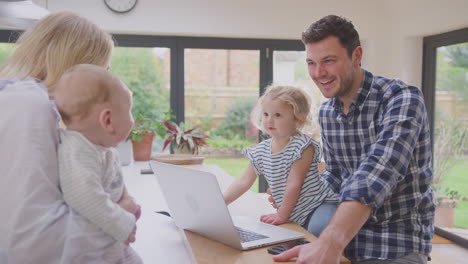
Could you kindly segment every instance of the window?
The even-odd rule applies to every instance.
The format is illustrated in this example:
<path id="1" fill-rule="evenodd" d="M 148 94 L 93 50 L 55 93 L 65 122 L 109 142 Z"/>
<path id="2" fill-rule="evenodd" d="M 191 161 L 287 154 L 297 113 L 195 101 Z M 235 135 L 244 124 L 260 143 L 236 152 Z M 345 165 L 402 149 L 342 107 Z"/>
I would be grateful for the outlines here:
<path id="1" fill-rule="evenodd" d="M 13 31 L 7 30 L 0 30 L 0 65 L 11 55 L 13 51 L 14 43 L 19 35 L 19 33 Z"/>
<path id="2" fill-rule="evenodd" d="M 245 147 L 251 147 L 257 143 L 258 131 L 250 122 L 250 113 L 260 92 L 259 72 L 260 50 L 214 49 L 195 49 L 185 48 L 184 53 L 184 59 L 185 122 L 190 127 L 197 125 L 210 136 L 207 147 L 203 148 L 201 155 L 209 158 L 206 162 L 220 165 L 233 176 L 240 176 L 249 163 L 243 156 L 240 150 Z M 253 190 L 259 190 L 256 185 Z"/>
<path id="3" fill-rule="evenodd" d="M 434 188 L 437 194 L 436 202 L 439 208 L 436 210 L 445 210 L 444 215 L 452 218 L 447 219 L 440 217 L 436 212 L 436 227 L 460 236 L 467 233 L 468 227 L 468 202 L 464 201 L 468 195 L 468 179 L 465 174 L 468 169 L 468 49 L 468 28 L 424 38 L 423 90 L 431 126 L 433 150 L 434 182 Z M 450 208 L 444 207 L 454 207 L 454 219 Z M 456 204 L 451 200 L 444 197 L 455 198 Z"/>
<path id="4" fill-rule="evenodd" d="M 0 64 L 2 64 L 11 54 L 13 50 L 13 44 L 9 43 L 0 43 Z"/>
<path id="5" fill-rule="evenodd" d="M 150 117 L 156 121 L 161 121 L 168 115 L 164 114 L 169 112 L 170 86 L 170 49 L 163 47 L 116 47 L 113 52 L 110 68 L 111 72 L 117 75 L 129 87 L 133 94 L 133 111 L 134 119 L 138 122 L 143 119 Z M 153 144 L 153 152 L 157 152 L 162 149 L 163 139 L 159 137 L 156 137 Z"/>
<path id="6" fill-rule="evenodd" d="M 267 85 L 273 82 L 273 53 L 277 51 L 286 52 L 296 52 L 305 49 L 299 40 L 236 39 L 150 36 L 114 35 L 118 47 L 125 47 L 133 49 L 147 47 L 153 49 L 157 47 L 165 47 L 164 63 L 165 91 L 169 94 L 170 108 L 176 123 L 184 122 L 190 127 L 196 125 L 200 126 L 202 130 L 210 135 L 209 146 L 202 154 L 208 157 L 205 162 L 218 165 L 234 177 L 239 177 L 249 162 L 241 155 L 240 150 L 244 147 L 256 145 L 258 139 L 256 130 L 249 122 L 249 115 L 255 101 Z M 267 187 L 264 179 L 260 177 L 259 182 L 251 189 L 255 191 L 265 191 Z M 296 71 L 297 65 L 282 64 L 280 69 L 276 69 L 278 74 L 285 71 Z M 304 63 L 305 59 L 297 56 L 297 63 Z M 161 151 L 156 144 L 154 151 Z M 115 66 L 113 61 L 111 69 Z M 291 70 L 289 66 L 296 67 Z M 223 157 L 216 159 L 210 157 Z"/>
<path id="7" fill-rule="evenodd" d="M 305 51 L 274 51 L 273 56 L 273 83 L 280 84 L 293 85 L 301 88 L 311 97 L 312 124 L 308 127 L 305 128 L 307 133 L 311 135 L 315 139 L 320 141 L 320 128 L 317 119 L 320 105 L 327 100 L 322 94 L 314 82 L 313 82 L 308 73 L 308 68 L 306 62 L 306 55 Z"/>
<path id="8" fill-rule="evenodd" d="M 239 158 L 239 151 L 242 147 L 255 145 L 258 140 L 256 136 L 257 131 L 249 124 L 248 115 L 255 101 L 267 85 L 273 82 L 273 77 L 286 72 L 294 72 L 300 68 L 296 64 L 282 63 L 280 59 L 275 62 L 276 71 L 273 75 L 273 53 L 277 51 L 283 53 L 303 51 L 304 47 L 300 40 L 245 39 L 182 37 L 114 34 L 116 45 L 110 67 L 112 72 L 119 76 L 134 91 L 134 98 L 138 96 L 139 90 L 144 88 L 152 94 L 157 93 L 157 97 L 149 96 L 144 97 L 155 103 L 157 112 L 170 111 L 176 123 L 185 122 L 195 125 L 199 125 L 215 140 L 214 147 L 227 149 L 231 146 L 237 153 L 233 155 L 228 152 L 226 160 L 206 160 L 218 165 L 235 177 L 239 177 L 249 162 L 244 158 Z M 0 61 L 8 56 L 13 42 L 19 34 L 8 30 L 0 30 L 0 50 Z M 260 178 L 259 187 L 255 186 L 253 190 L 264 191 L 267 187 L 264 179 Z M 153 146 L 154 153 L 162 150 L 161 137 Z M 301 63 L 302 58 L 298 55 L 296 63 Z"/>
<path id="9" fill-rule="evenodd" d="M 207 49 L 185 49 L 184 53 L 185 59 L 184 75 L 185 101 L 185 121 L 193 125 L 202 125 L 205 130 L 210 130 L 210 136 L 215 137 L 219 140 L 244 140 L 248 144 L 255 144 L 257 135 L 256 131 L 249 125 L 249 116 L 259 92 L 259 50 Z"/>

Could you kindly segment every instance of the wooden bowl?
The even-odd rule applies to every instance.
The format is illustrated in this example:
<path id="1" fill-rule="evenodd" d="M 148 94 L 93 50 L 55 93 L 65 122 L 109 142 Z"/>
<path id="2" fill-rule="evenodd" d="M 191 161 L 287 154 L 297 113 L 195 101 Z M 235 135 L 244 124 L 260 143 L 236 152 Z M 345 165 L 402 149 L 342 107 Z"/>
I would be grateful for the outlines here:
<path id="1" fill-rule="evenodd" d="M 201 156 L 194 155 L 188 154 L 156 154 L 151 157 L 151 159 L 157 161 L 171 164 L 176 165 L 191 165 L 202 164 L 205 157 Z"/>

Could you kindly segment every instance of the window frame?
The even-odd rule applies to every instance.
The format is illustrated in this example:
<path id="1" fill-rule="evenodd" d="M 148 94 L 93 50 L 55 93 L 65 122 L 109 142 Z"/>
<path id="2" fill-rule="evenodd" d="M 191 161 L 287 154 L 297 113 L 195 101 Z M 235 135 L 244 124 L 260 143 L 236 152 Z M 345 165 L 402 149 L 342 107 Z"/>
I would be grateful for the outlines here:
<path id="1" fill-rule="evenodd" d="M 468 28 L 465 28 L 435 35 L 429 36 L 423 38 L 423 56 L 422 79 L 422 90 L 430 124 L 430 130 L 432 146 L 434 146 L 433 137 L 435 106 L 436 72 L 436 64 L 437 48 L 444 46 L 468 42 Z"/>
<path id="2" fill-rule="evenodd" d="M 248 50 L 258 50 L 260 53 L 260 66 L 259 87 L 260 87 L 259 96 L 263 93 L 266 86 L 272 82 L 273 76 L 273 65 L 272 56 L 274 50 L 305 50 L 301 40 L 258 39 L 240 38 L 197 37 L 171 36 L 112 34 L 117 46 L 132 47 L 165 47 L 170 49 L 171 55 L 171 66 L 170 81 L 171 85 L 170 100 L 170 107 L 177 123 L 185 121 L 185 98 L 184 75 L 184 49 L 225 49 Z"/>
<path id="3" fill-rule="evenodd" d="M 185 121 L 185 84 L 184 75 L 185 49 L 225 49 L 248 50 L 257 50 L 260 52 L 259 75 L 259 96 L 263 94 L 267 86 L 273 82 L 273 51 L 304 51 L 305 48 L 301 40 L 258 39 L 248 38 L 230 38 L 208 37 L 159 36 L 149 35 L 138 35 L 114 34 L 113 37 L 116 42 L 116 46 L 135 47 L 165 47 L 170 49 L 171 55 L 171 64 L 170 81 L 171 85 L 170 92 L 170 108 L 175 118 L 175 122 L 179 123 Z M 259 181 L 259 192 L 266 192 L 268 185 L 264 177 L 260 174 Z"/>
<path id="4" fill-rule="evenodd" d="M 423 38 L 423 58 L 422 81 L 422 90 L 425 103 L 430 124 L 431 145 L 433 150 L 434 144 L 434 134 L 435 101 L 436 79 L 437 53 L 437 48 L 445 46 L 468 42 L 468 28 L 461 29 L 435 35 L 429 36 Z M 468 247 L 468 240 L 451 232 L 445 230 L 439 227 L 435 226 L 435 234 L 445 238 L 465 247 Z"/>

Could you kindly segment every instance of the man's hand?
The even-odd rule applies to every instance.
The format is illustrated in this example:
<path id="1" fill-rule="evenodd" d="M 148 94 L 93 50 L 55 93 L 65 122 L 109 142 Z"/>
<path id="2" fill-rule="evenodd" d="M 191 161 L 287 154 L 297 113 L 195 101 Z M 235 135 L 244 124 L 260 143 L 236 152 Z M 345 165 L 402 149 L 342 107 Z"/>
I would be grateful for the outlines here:
<path id="1" fill-rule="evenodd" d="M 306 263 L 335 264 L 339 263 L 341 255 L 348 244 L 367 220 L 371 212 L 371 208 L 366 205 L 356 201 L 343 201 L 340 204 L 332 219 L 326 228 L 320 235 L 319 239 L 311 243 L 299 247 L 295 247 L 272 258 L 276 261 L 286 261 L 291 259 L 297 257 L 296 263 Z"/>
<path id="2" fill-rule="evenodd" d="M 342 253 L 338 250 L 335 249 L 330 245 L 323 241 L 318 240 L 305 245 L 297 246 L 282 253 L 276 256 L 273 256 L 273 260 L 280 262 L 287 261 L 297 257 L 296 262 L 298 264 L 313 264 L 317 263 L 324 264 L 338 264 Z"/>
<path id="3" fill-rule="evenodd" d="M 269 187 L 266 191 L 267 194 L 269 195 L 268 200 L 272 206 L 273 207 L 276 209 L 278 208 L 276 202 L 275 202 L 270 189 Z"/>
<path id="4" fill-rule="evenodd" d="M 281 216 L 277 213 L 273 213 L 273 214 L 262 215 L 260 218 L 260 222 L 261 221 L 268 224 L 279 225 L 288 222 L 288 219 Z"/>

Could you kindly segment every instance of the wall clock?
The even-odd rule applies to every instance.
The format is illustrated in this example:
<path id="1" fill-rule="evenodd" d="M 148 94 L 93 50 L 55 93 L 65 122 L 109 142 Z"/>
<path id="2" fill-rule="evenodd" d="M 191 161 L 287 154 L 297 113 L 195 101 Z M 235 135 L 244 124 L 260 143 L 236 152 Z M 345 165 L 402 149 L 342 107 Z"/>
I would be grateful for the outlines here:
<path id="1" fill-rule="evenodd" d="M 137 2 L 137 0 L 104 0 L 104 2 L 109 9 L 115 12 L 120 13 L 125 13 L 130 11 L 136 6 Z"/>

